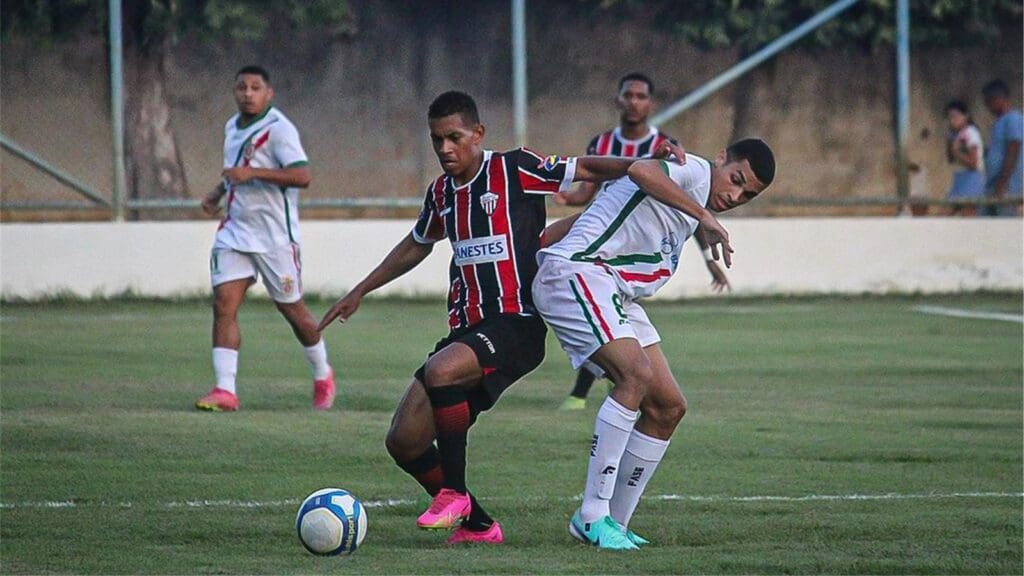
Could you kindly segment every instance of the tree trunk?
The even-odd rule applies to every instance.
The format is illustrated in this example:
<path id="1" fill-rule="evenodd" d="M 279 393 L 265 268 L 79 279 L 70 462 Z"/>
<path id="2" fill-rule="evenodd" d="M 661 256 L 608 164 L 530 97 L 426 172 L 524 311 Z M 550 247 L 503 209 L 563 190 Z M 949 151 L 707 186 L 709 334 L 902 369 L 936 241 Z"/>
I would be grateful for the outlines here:
<path id="1" fill-rule="evenodd" d="M 759 93 L 766 89 L 770 89 L 774 81 L 776 60 L 772 58 L 751 70 L 735 82 L 733 127 L 730 143 L 747 137 L 760 137 L 765 127 L 760 112 L 765 110 L 764 104 L 758 100 Z M 760 48 L 741 49 L 739 58 L 741 62 Z"/>
<path id="2" fill-rule="evenodd" d="M 189 198 L 189 191 L 175 133 L 171 125 L 171 112 L 165 91 L 166 63 L 173 39 L 171 31 L 149 30 L 145 24 L 150 2 L 124 2 L 125 68 L 125 92 L 126 171 L 129 197 L 133 199 L 178 198 Z M 165 211 L 131 211 L 130 219 L 167 218 L 180 217 L 180 213 Z"/>

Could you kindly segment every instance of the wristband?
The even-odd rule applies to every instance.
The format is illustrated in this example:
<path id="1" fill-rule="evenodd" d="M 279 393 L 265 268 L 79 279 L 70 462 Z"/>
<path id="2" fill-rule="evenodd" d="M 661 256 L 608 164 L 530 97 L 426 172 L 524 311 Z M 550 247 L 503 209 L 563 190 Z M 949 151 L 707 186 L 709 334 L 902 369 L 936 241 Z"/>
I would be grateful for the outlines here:
<path id="1" fill-rule="evenodd" d="M 710 247 L 702 249 L 702 253 L 705 261 L 708 262 L 712 262 L 714 259 L 712 253 L 712 251 Z"/>

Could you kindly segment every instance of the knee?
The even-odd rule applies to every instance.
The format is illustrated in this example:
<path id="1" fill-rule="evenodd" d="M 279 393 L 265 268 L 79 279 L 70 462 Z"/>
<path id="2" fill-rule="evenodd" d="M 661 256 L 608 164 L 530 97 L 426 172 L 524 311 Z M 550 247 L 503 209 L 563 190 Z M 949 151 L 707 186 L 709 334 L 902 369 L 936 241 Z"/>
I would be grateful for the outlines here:
<path id="1" fill-rule="evenodd" d="M 214 314 L 217 319 L 232 319 L 237 317 L 237 312 L 238 306 L 230 298 L 219 295 L 214 299 L 213 308 Z"/>
<path id="2" fill-rule="evenodd" d="M 636 364 L 620 372 L 619 377 L 615 384 L 642 394 L 646 392 L 649 384 L 654 379 L 654 372 L 652 367 L 649 362 L 643 361 Z"/>
<path id="3" fill-rule="evenodd" d="M 660 427 L 670 429 L 674 429 L 686 414 L 688 406 L 684 396 L 680 395 L 669 401 L 660 403 L 652 407 L 648 416 Z"/>
<path id="4" fill-rule="evenodd" d="M 424 380 L 423 385 L 427 388 L 450 385 L 456 382 L 459 377 L 458 370 L 449 363 L 440 360 L 436 357 L 429 359 L 424 369 Z"/>

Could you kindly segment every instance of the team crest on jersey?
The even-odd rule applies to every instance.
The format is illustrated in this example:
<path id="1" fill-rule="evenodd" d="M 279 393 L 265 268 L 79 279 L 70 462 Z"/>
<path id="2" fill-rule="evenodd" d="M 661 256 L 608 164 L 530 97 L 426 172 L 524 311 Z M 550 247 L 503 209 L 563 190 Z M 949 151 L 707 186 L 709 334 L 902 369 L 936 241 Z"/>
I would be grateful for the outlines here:
<path id="1" fill-rule="evenodd" d="M 289 276 L 284 276 L 281 280 L 281 289 L 284 294 L 289 294 L 293 292 L 294 286 L 294 280 Z"/>
<path id="2" fill-rule="evenodd" d="M 561 158 L 555 155 L 551 155 L 546 158 L 542 164 L 542 167 L 546 170 L 550 171 L 555 169 L 558 164 L 561 160 Z"/>
<path id="3" fill-rule="evenodd" d="M 483 209 L 488 216 L 492 215 L 497 206 L 499 196 L 493 192 L 487 191 L 486 193 L 480 196 L 480 202 Z"/>
<path id="4" fill-rule="evenodd" d="M 244 149 L 243 156 L 245 159 L 251 161 L 255 153 L 255 148 L 254 144 L 250 141 L 251 142 L 247 143 Z"/>

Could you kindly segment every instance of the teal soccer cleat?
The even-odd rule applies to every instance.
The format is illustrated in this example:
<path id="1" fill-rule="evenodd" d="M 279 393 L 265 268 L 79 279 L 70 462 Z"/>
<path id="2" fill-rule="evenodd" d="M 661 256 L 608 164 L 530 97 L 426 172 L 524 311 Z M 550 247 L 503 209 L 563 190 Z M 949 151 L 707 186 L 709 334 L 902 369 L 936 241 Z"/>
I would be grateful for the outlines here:
<path id="1" fill-rule="evenodd" d="M 645 545 L 650 544 L 650 541 L 640 536 L 631 530 L 625 529 L 627 539 L 635 545 L 639 547 Z"/>
<path id="2" fill-rule="evenodd" d="M 610 516 L 605 516 L 591 523 L 586 523 L 582 521 L 578 510 L 573 516 L 569 525 L 569 530 L 574 538 L 602 549 L 617 550 L 635 550 L 639 547 L 628 538 L 622 526 Z"/>

